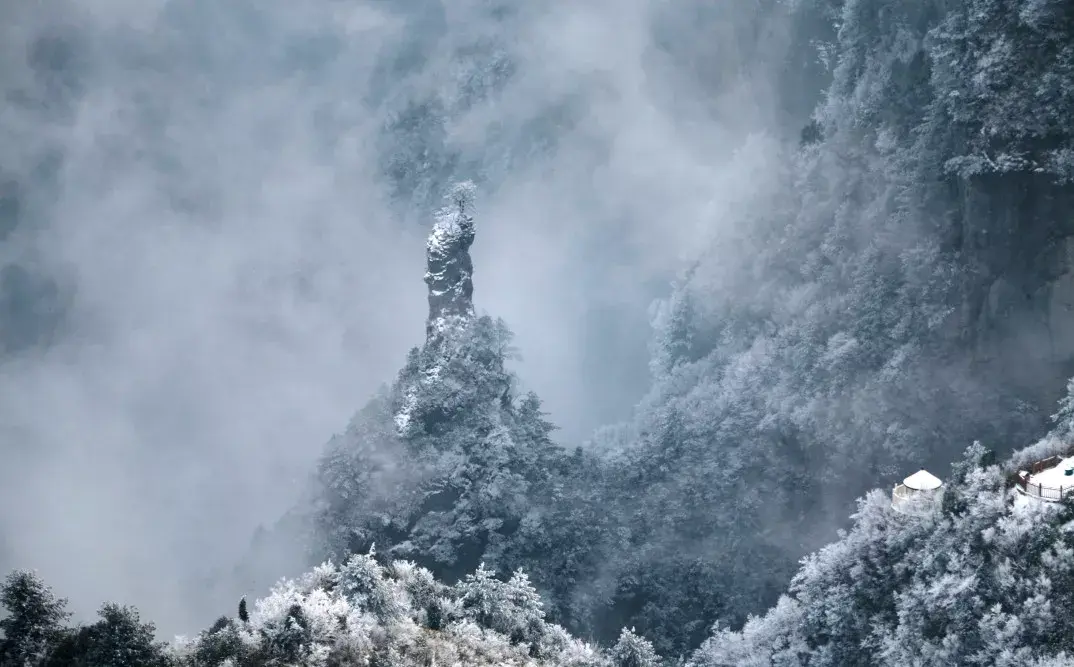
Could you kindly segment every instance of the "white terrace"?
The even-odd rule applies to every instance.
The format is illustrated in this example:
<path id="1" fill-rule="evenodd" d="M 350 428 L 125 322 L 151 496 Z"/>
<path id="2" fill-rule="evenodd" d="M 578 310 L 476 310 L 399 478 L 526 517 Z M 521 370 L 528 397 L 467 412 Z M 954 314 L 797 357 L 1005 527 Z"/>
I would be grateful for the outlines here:
<path id="1" fill-rule="evenodd" d="M 1047 459 L 1033 463 L 1028 470 L 1019 471 L 1015 477 L 1017 488 L 1024 494 L 1044 501 L 1057 502 L 1074 493 L 1074 456 L 1070 457 L 1053 456 Z"/>

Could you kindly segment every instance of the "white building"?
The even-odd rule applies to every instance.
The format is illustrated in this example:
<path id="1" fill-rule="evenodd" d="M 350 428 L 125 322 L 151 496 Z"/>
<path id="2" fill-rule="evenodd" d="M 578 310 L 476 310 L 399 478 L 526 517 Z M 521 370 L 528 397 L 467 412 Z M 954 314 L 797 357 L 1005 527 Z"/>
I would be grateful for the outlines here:
<path id="1" fill-rule="evenodd" d="M 939 508 L 943 494 L 943 485 L 942 481 L 927 471 L 922 469 L 906 478 L 903 483 L 895 486 L 892 493 L 892 508 L 904 514 L 920 515 L 930 513 Z"/>

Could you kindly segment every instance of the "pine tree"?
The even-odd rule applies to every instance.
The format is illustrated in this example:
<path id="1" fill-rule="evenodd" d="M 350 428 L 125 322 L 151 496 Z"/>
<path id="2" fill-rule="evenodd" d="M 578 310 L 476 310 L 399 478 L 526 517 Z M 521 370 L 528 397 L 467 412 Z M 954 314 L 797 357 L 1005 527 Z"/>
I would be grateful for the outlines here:
<path id="1" fill-rule="evenodd" d="M 617 642 L 610 652 L 614 667 L 658 667 L 661 663 L 650 642 L 644 638 L 634 633 L 633 629 L 624 628 L 621 633 Z"/>
<path id="2" fill-rule="evenodd" d="M 0 665 L 21 666 L 25 664 L 34 665 L 43 660 L 57 640 L 69 614 L 66 610 L 66 600 L 56 597 L 50 588 L 32 571 L 16 571 L 9 574 L 0 588 L 0 604 L 9 614 L 0 620 Z"/>
<path id="3" fill-rule="evenodd" d="M 100 619 L 93 624 L 69 631 L 58 645 L 49 667 L 97 667 L 101 665 L 112 667 L 171 667 L 171 661 L 163 643 L 155 641 L 155 624 L 141 621 L 138 611 L 133 607 L 107 603 L 101 607 L 98 613 Z"/>
<path id="4" fill-rule="evenodd" d="M 699 316 L 690 280 L 697 266 L 686 274 L 682 283 L 672 284 L 672 294 L 664 301 L 656 304 L 653 320 L 654 337 L 651 355 L 651 368 L 654 375 L 659 378 L 667 374 L 677 365 L 696 361 L 704 356 L 699 337 L 703 334 L 699 330 Z"/>

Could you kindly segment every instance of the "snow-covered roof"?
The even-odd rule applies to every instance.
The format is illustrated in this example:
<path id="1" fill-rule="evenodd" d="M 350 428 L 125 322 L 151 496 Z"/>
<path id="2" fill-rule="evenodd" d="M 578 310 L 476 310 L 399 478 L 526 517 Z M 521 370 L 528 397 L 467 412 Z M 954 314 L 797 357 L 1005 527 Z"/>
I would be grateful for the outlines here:
<path id="1" fill-rule="evenodd" d="M 938 478 L 926 471 L 922 469 L 906 478 L 903 483 L 908 488 L 916 490 L 934 490 L 942 486 L 942 481 Z"/>

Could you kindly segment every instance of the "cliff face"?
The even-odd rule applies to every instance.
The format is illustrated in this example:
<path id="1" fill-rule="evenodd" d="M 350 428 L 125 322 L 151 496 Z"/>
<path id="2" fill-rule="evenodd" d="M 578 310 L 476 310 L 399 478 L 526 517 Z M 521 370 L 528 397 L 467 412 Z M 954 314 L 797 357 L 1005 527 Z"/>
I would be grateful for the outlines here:
<path id="1" fill-rule="evenodd" d="M 955 248 L 965 268 L 960 321 L 962 332 L 973 340 L 972 350 L 980 362 L 1005 364 L 1013 381 L 1041 392 L 1046 403 L 1056 400 L 1074 357 L 1074 276 L 1074 133 L 1069 119 L 1074 112 L 1074 40 L 1074 20 L 1069 3 L 1056 0 L 1002 3 L 970 0 L 943 6 L 921 43 L 927 51 L 930 127 L 941 128 L 937 164 L 954 182 L 950 222 Z"/>
<path id="2" fill-rule="evenodd" d="M 1007 173 L 982 175 L 963 182 L 957 221 L 959 251 L 968 270 L 964 284 L 961 322 L 963 334 L 969 337 L 978 363 L 1000 365 L 1005 376 L 1037 396 L 1042 403 L 1052 403 L 1062 390 L 1066 378 L 1074 371 L 1074 186 L 1056 182 L 1052 174 Z"/>
<path id="3" fill-rule="evenodd" d="M 472 299 L 473 289 L 473 265 L 469 250 L 474 240 L 475 234 L 473 219 L 469 214 L 475 188 L 471 182 L 465 182 L 455 186 L 448 196 L 449 204 L 438 212 L 433 229 L 427 241 L 427 270 L 424 278 L 429 290 L 428 298 L 429 312 L 427 323 L 427 339 L 432 342 L 450 323 L 470 318 L 474 312 Z"/>

